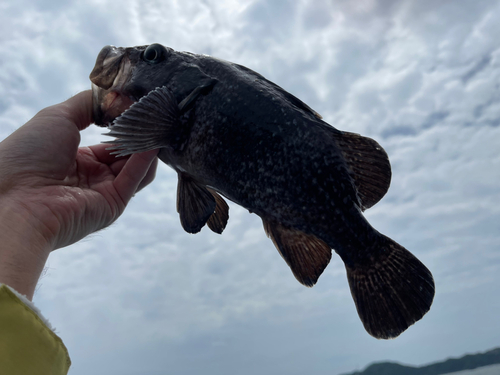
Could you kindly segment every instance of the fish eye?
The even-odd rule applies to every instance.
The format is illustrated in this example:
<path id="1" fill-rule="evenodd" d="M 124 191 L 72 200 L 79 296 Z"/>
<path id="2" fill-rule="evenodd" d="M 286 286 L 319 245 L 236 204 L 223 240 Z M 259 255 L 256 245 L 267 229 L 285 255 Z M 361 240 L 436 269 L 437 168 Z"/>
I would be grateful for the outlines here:
<path id="1" fill-rule="evenodd" d="M 142 55 L 143 60 L 151 64 L 155 64 L 164 60 L 166 56 L 166 51 L 165 47 L 160 44 L 155 43 L 148 46 L 144 51 Z"/>

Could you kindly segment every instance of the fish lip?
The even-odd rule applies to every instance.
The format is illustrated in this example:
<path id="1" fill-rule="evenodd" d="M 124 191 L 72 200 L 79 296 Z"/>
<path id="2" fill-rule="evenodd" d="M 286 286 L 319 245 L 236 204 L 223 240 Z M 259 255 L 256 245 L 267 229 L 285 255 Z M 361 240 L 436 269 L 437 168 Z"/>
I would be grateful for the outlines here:
<path id="1" fill-rule="evenodd" d="M 96 64 L 90 75 L 90 79 L 92 83 L 92 94 L 94 123 L 99 126 L 105 127 L 110 125 L 116 117 L 120 115 L 134 103 L 137 99 L 126 93 L 126 86 L 130 81 L 132 74 L 132 65 L 130 60 L 126 53 L 126 49 L 119 47 L 105 46 L 99 54 L 96 60 Z"/>
<path id="2" fill-rule="evenodd" d="M 104 89 L 109 89 L 113 84 L 121 68 L 122 61 L 126 56 L 124 48 L 108 45 L 103 47 L 97 56 L 95 65 L 89 77 L 91 82 Z"/>

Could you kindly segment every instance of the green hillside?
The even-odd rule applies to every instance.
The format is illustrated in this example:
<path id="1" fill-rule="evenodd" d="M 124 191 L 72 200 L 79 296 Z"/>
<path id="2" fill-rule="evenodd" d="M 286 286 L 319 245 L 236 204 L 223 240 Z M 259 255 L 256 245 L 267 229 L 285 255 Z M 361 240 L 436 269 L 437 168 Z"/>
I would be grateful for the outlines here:
<path id="1" fill-rule="evenodd" d="M 424 366 L 419 367 L 407 366 L 392 362 L 383 362 L 371 364 L 364 371 L 358 371 L 343 375 L 438 375 L 465 370 L 468 370 L 490 365 L 500 363 L 500 348 L 497 348 L 483 353 L 473 354 L 469 354 L 459 358 L 454 358 Z"/>

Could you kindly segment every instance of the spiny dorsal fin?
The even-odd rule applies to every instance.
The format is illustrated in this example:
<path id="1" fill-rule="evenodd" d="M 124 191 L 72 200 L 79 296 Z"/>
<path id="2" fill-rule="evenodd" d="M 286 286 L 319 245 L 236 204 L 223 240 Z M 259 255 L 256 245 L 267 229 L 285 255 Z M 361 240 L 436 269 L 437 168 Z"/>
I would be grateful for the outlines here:
<path id="1" fill-rule="evenodd" d="M 154 90 L 134 104 L 113 122 L 113 125 L 109 127 L 110 132 L 103 135 L 115 137 L 115 140 L 103 142 L 116 145 L 107 150 L 116 150 L 111 154 L 117 154 L 117 157 L 164 147 L 168 145 L 174 146 L 179 142 L 179 138 L 182 134 L 180 123 L 180 112 L 175 98 L 170 90 L 165 87 L 161 87 Z"/>
<path id="2" fill-rule="evenodd" d="M 354 181 L 363 210 L 371 207 L 377 203 L 386 193 L 390 185 L 391 177 L 391 166 L 386 152 L 377 142 L 370 138 L 362 136 L 358 134 L 346 132 L 334 134 L 338 144 L 353 175 Z"/>
<path id="3" fill-rule="evenodd" d="M 229 63 L 234 67 L 247 74 L 254 77 L 262 83 L 271 86 L 275 90 L 282 94 L 288 101 L 296 107 L 308 113 L 312 114 L 319 119 L 323 119 L 321 115 L 315 111 L 302 101 L 279 86 L 273 82 L 270 81 L 260 74 L 245 66 L 234 63 Z"/>
<path id="4" fill-rule="evenodd" d="M 206 189 L 212 194 L 215 199 L 216 203 L 215 211 L 210 217 L 207 222 L 208 227 L 215 233 L 221 234 L 226 227 L 229 216 L 229 208 L 227 204 L 223 198 L 219 194 L 213 190 L 209 188 Z"/>
<path id="5" fill-rule="evenodd" d="M 183 173 L 179 173 L 177 196 L 177 210 L 180 216 L 181 224 L 185 231 L 193 234 L 199 232 L 214 212 L 216 208 L 216 200 L 210 191 L 208 191 L 206 187 L 198 183 L 188 175 Z"/>
<path id="6" fill-rule="evenodd" d="M 266 233 L 272 240 L 278 251 L 290 267 L 294 275 L 300 283 L 306 286 L 311 287 L 315 284 L 331 259 L 332 253 L 330 248 L 326 243 L 314 236 L 295 229 L 285 227 L 278 223 L 274 223 L 263 219 L 264 228 Z"/>
<path id="7" fill-rule="evenodd" d="M 435 292 L 434 280 L 430 271 L 410 252 L 389 238 L 382 236 L 379 251 L 372 254 L 372 261 L 366 264 L 354 264 L 348 267 L 346 263 L 347 276 L 354 301 L 360 318 L 368 333 L 378 339 L 388 339 L 397 337 L 411 325 L 422 318 L 430 308 Z"/>

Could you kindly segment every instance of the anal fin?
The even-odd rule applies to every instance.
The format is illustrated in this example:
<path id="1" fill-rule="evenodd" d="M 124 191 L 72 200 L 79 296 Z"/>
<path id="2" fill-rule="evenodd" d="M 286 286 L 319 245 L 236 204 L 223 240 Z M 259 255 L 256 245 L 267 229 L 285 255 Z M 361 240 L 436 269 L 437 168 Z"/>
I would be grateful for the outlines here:
<path id="1" fill-rule="evenodd" d="M 266 233 L 272 240 L 278 251 L 290 267 L 297 280 L 305 286 L 312 287 L 316 282 L 330 261 L 332 254 L 330 247 L 323 241 L 314 236 L 292 228 L 287 228 L 280 224 L 271 222 L 263 219 L 264 227 Z"/>
<path id="2" fill-rule="evenodd" d="M 216 208 L 216 201 L 213 194 L 204 186 L 198 183 L 192 178 L 186 174 L 182 173 L 179 173 L 179 177 L 177 193 L 177 210 L 180 216 L 181 224 L 185 231 L 193 234 L 198 233 L 207 222 L 214 212 Z"/>
<path id="3" fill-rule="evenodd" d="M 216 205 L 214 213 L 210 217 L 207 222 L 208 227 L 215 233 L 221 234 L 226 227 L 229 216 L 229 208 L 225 200 L 215 191 L 209 188 L 206 189 L 212 194 L 215 199 Z"/>

